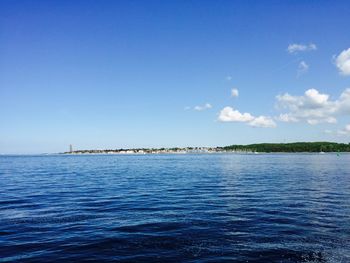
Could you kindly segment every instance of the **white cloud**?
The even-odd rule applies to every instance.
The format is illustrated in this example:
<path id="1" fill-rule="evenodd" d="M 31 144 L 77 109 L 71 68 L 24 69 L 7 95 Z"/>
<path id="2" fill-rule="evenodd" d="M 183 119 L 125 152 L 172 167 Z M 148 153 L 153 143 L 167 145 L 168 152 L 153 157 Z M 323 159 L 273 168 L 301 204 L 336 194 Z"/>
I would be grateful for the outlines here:
<path id="1" fill-rule="evenodd" d="M 227 81 L 231 81 L 232 80 L 232 76 L 227 76 L 226 79 Z"/>
<path id="2" fill-rule="evenodd" d="M 335 134 L 339 136 L 343 136 L 350 135 L 350 124 L 349 124 L 347 125 L 346 125 L 343 129 L 335 131 L 327 130 L 324 131 L 325 133 L 330 134 Z"/>
<path id="3" fill-rule="evenodd" d="M 276 96 L 278 109 L 282 110 L 286 112 L 280 114 L 277 118 L 279 121 L 290 122 L 305 121 L 310 124 L 313 125 L 321 123 L 336 123 L 337 121 L 336 117 L 341 115 L 350 114 L 350 89 L 345 89 L 337 100 L 330 100 L 328 94 L 323 94 L 315 89 L 310 89 L 305 92 L 303 96 L 293 96 L 287 93 Z"/>
<path id="4" fill-rule="evenodd" d="M 350 88 L 344 90 L 340 96 L 339 100 L 337 102 L 337 110 L 338 110 L 340 114 L 350 114 Z"/>
<path id="5" fill-rule="evenodd" d="M 350 133 L 350 124 L 349 124 L 345 126 L 345 131 L 346 131 Z"/>
<path id="6" fill-rule="evenodd" d="M 276 127 L 276 123 L 269 117 L 263 116 L 255 117 L 253 116 L 249 113 L 242 113 L 237 110 L 235 110 L 231 107 L 227 106 L 221 110 L 218 119 L 222 122 L 244 122 L 253 127 L 272 128 Z"/>
<path id="7" fill-rule="evenodd" d="M 299 77 L 304 74 L 309 70 L 309 66 L 305 61 L 301 61 L 298 66 L 297 75 L 297 77 Z"/>
<path id="8" fill-rule="evenodd" d="M 260 116 L 258 117 L 257 117 L 250 122 L 249 125 L 254 127 L 271 128 L 275 128 L 277 126 L 275 122 L 269 117 L 264 116 Z"/>
<path id="9" fill-rule="evenodd" d="M 308 119 L 307 122 L 308 124 L 313 125 L 314 125 L 322 123 L 326 123 L 333 124 L 337 123 L 337 119 L 333 117 L 327 117 L 329 118 L 319 119 Z"/>
<path id="10" fill-rule="evenodd" d="M 202 106 L 198 105 L 194 107 L 194 110 L 199 111 L 208 110 L 206 109 L 211 109 L 212 107 L 212 105 L 208 103 L 207 103 L 203 105 Z"/>
<path id="11" fill-rule="evenodd" d="M 281 121 L 284 122 L 298 122 L 298 118 L 297 120 L 295 117 L 288 114 L 280 114 L 279 117 L 276 118 L 276 119 Z"/>
<path id="12" fill-rule="evenodd" d="M 239 96 L 239 92 L 237 88 L 236 90 L 235 88 L 231 90 L 231 96 L 234 97 L 238 97 Z"/>
<path id="13" fill-rule="evenodd" d="M 329 95 L 325 94 L 321 94 L 315 89 L 310 89 L 305 92 L 305 96 L 307 99 L 306 101 L 310 103 L 310 105 L 322 105 L 328 102 Z"/>
<path id="14" fill-rule="evenodd" d="M 350 137 L 350 124 L 346 125 L 343 129 L 334 130 L 330 130 L 328 129 L 324 130 L 324 133 L 327 134 L 332 135 L 336 135 L 340 136 L 349 135 Z"/>
<path id="15" fill-rule="evenodd" d="M 309 45 L 301 44 L 297 44 L 293 43 L 295 44 L 290 44 L 287 49 L 288 52 L 291 53 L 296 53 L 306 51 L 310 51 L 317 50 L 317 46 L 315 44 L 311 43 Z"/>
<path id="16" fill-rule="evenodd" d="M 340 74 L 345 75 L 350 75 L 350 48 L 347 48 L 349 49 L 343 51 L 336 57 L 335 58 L 335 64 L 339 70 Z"/>
<path id="17" fill-rule="evenodd" d="M 229 107 L 227 106 L 220 111 L 219 117 L 219 121 L 226 122 L 248 122 L 253 120 L 255 118 L 249 113 L 241 113 L 237 110 L 235 110 L 231 107 Z"/>

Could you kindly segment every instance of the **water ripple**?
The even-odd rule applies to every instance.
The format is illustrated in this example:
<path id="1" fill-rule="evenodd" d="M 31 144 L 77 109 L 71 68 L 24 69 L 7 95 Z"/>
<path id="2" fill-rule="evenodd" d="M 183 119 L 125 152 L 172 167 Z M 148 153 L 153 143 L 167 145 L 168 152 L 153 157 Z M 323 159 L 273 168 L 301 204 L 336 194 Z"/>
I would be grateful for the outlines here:
<path id="1" fill-rule="evenodd" d="M 0 156 L 0 261 L 39 262 L 43 261 L 156 262 L 296 262 L 350 262 L 350 166 L 346 165 L 350 160 L 350 155 L 345 154 L 339 157 L 331 154 L 320 155 L 306 154 L 226 155 L 210 155 L 76 156 Z"/>

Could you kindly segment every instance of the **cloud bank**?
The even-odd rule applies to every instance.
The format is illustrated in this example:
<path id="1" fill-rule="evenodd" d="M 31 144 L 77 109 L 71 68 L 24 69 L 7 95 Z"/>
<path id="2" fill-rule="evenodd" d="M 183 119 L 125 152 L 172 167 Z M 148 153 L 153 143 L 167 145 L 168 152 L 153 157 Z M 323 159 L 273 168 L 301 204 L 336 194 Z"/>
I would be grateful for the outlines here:
<path id="1" fill-rule="evenodd" d="M 279 115 L 278 120 L 286 122 L 294 122 L 305 121 L 310 124 L 313 125 L 321 123 L 336 123 L 337 121 L 336 117 L 341 115 L 350 114 L 350 89 L 347 89 L 342 92 L 338 99 L 334 100 L 330 100 L 328 94 L 323 94 L 315 89 L 309 89 L 301 96 L 294 96 L 287 93 L 276 96 L 278 109 L 285 111 Z"/>

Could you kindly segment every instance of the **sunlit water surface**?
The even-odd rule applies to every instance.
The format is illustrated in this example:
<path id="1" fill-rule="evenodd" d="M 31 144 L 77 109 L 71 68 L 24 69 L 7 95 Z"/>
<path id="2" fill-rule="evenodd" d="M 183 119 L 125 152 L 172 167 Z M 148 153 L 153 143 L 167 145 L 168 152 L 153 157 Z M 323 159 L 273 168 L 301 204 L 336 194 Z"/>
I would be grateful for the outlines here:
<path id="1" fill-rule="evenodd" d="M 0 261 L 46 262 L 51 261 L 111 261 L 134 262 L 146 261 L 173 262 L 221 262 L 225 261 L 244 262 L 350 262 L 350 155 L 346 154 L 262 154 L 258 155 L 218 154 L 204 155 L 114 155 L 78 156 L 59 155 L 53 156 L 0 156 Z"/>

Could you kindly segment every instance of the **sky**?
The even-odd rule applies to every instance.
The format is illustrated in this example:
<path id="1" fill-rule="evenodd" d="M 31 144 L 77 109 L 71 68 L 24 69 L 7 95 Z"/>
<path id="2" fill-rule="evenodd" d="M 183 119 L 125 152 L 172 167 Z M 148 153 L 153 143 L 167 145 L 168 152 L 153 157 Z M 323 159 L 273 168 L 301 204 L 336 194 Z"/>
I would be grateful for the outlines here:
<path id="1" fill-rule="evenodd" d="M 350 142 L 350 35 L 347 28 L 350 23 L 350 1 L 208 1 L 202 0 L 150 1 L 89 1 L 29 1 L 1 0 L 0 5 L 0 153 L 51 153 L 67 151 L 70 143 L 76 149 L 107 149 L 149 147 L 218 146 L 267 142 L 322 141 Z"/>

